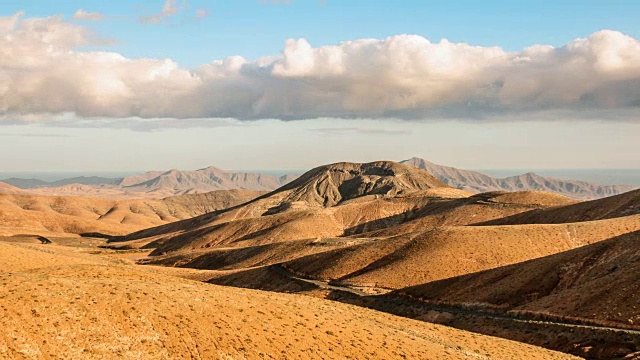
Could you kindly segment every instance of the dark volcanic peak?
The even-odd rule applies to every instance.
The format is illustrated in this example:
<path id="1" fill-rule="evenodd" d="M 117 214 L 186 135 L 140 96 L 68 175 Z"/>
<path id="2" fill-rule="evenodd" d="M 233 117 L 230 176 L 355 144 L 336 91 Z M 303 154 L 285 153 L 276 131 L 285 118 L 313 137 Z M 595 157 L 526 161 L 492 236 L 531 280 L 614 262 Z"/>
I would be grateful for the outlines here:
<path id="1" fill-rule="evenodd" d="M 404 164 L 411 165 L 428 171 L 450 186 L 467 191 L 479 193 L 499 190 L 512 191 L 534 190 L 554 192 L 576 199 L 586 200 L 606 197 L 623 193 L 632 190 L 632 186 L 610 185 L 600 185 L 584 181 L 572 180 L 564 180 L 541 176 L 532 172 L 521 175 L 502 178 L 495 178 L 482 173 L 435 164 L 420 158 L 413 158 L 401 162 Z"/>
<path id="2" fill-rule="evenodd" d="M 439 187 L 448 187 L 447 185 L 426 171 L 421 169 L 390 161 L 380 161 L 368 163 L 352 163 L 344 162 L 321 166 L 309 171 L 287 185 L 277 190 L 276 192 L 291 191 L 285 198 L 285 202 L 301 201 L 318 204 L 327 207 L 335 205 L 343 201 L 367 195 L 394 195 Z"/>

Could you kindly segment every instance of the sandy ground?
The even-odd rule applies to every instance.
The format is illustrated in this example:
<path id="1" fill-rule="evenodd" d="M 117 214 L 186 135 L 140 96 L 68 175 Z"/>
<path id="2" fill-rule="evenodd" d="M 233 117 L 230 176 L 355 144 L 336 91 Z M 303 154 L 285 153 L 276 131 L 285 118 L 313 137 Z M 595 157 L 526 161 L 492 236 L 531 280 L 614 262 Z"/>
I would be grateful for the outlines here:
<path id="1" fill-rule="evenodd" d="M 0 357 L 14 359 L 140 358 L 161 359 L 187 358 L 200 359 L 327 359 L 343 358 L 364 359 L 519 359 L 561 359 L 569 356 L 518 343 L 411 320 L 348 305 L 310 297 L 215 286 L 171 275 L 172 269 L 131 265 L 131 256 L 140 255 L 133 252 L 113 256 L 107 251 L 84 246 L 72 246 L 70 239 L 66 245 L 7 242 L 0 242 L 0 312 Z M 182 275 L 198 270 L 179 270 Z"/>

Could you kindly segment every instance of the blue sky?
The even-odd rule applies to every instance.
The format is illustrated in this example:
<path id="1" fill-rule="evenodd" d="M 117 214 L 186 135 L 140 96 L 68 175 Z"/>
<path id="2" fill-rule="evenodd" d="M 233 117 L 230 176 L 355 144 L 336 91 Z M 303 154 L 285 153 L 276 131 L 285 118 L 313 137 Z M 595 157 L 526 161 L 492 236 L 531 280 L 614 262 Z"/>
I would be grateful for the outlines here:
<path id="1" fill-rule="evenodd" d="M 640 38 L 640 27 L 637 16 L 640 12 L 640 2 L 615 0 L 601 1 L 585 0 L 539 1 L 432 1 L 408 0 L 395 2 L 374 0 L 293 0 L 289 3 L 253 0 L 229 0 L 223 1 L 189 0 L 187 9 L 165 23 L 141 25 L 137 22 L 138 17 L 155 13 L 162 8 L 163 0 L 149 1 L 26 0 L 14 1 L 0 1 L 0 14 L 8 15 L 24 9 L 26 16 L 46 16 L 61 14 L 70 19 L 78 9 L 101 13 L 111 19 L 99 22 L 80 22 L 102 35 L 114 39 L 116 44 L 105 48 L 130 57 L 170 58 L 188 67 L 235 55 L 253 59 L 266 55 L 280 53 L 287 38 L 305 38 L 314 46 L 329 45 L 360 38 L 382 38 L 399 34 L 418 34 L 435 41 L 445 38 L 454 42 L 466 42 L 473 45 L 498 46 L 514 51 L 536 44 L 561 46 L 578 37 L 584 37 L 601 29 L 612 29 Z M 195 10 L 206 9 L 209 15 L 203 19 L 195 20 Z"/>
<path id="2" fill-rule="evenodd" d="M 302 169 L 333 161 L 401 160 L 415 155 L 439 163 L 468 168 L 640 168 L 640 26 L 638 1 L 342 1 L 331 0 L 141 1 L 0 1 L 0 48 L 5 51 L 0 67 L 5 86 L 0 86 L 0 153 L 13 155 L 0 160 L 1 171 L 128 171 L 176 168 L 190 169 L 213 165 L 231 169 Z"/>

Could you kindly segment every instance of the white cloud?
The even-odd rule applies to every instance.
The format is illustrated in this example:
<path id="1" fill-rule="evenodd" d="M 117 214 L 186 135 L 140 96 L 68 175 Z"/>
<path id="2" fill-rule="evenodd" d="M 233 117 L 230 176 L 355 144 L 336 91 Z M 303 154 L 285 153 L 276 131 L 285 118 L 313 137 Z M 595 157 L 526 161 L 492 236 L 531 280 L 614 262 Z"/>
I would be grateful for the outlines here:
<path id="1" fill-rule="evenodd" d="M 563 118 L 583 118 L 596 113 L 615 121 L 640 121 L 640 41 L 615 31 L 601 31 L 558 48 L 538 44 L 518 52 L 508 52 L 498 47 L 481 47 L 444 40 L 435 43 L 416 35 L 400 35 L 382 39 L 362 39 L 316 48 L 303 39 L 287 40 L 282 54 L 249 61 L 239 57 L 231 57 L 190 69 L 182 68 L 170 59 L 128 59 L 117 53 L 79 51 L 78 47 L 95 41 L 85 28 L 64 22 L 61 17 L 19 19 L 21 13 L 0 20 L 0 122 L 18 119 L 47 119 L 49 115 L 71 113 L 76 118 L 136 118 L 149 119 L 158 118 L 189 119 L 215 118 L 256 119 L 272 118 L 288 120 L 327 117 L 350 118 L 389 118 L 422 119 L 511 117 L 515 120 L 529 114 L 544 111 L 562 114 Z M 172 2 L 166 9 L 168 14 L 176 4 Z"/>
<path id="2" fill-rule="evenodd" d="M 104 18 L 103 14 L 96 12 L 89 12 L 82 9 L 78 9 L 73 15 L 73 19 L 77 20 L 92 21 L 99 21 L 103 19 Z"/>
<path id="3" fill-rule="evenodd" d="M 144 23 L 160 23 L 165 19 L 173 16 L 177 14 L 180 10 L 177 0 L 165 0 L 162 10 L 158 13 L 150 16 L 139 17 L 139 22 Z M 180 6 L 185 8 L 186 4 L 186 0 Z"/>

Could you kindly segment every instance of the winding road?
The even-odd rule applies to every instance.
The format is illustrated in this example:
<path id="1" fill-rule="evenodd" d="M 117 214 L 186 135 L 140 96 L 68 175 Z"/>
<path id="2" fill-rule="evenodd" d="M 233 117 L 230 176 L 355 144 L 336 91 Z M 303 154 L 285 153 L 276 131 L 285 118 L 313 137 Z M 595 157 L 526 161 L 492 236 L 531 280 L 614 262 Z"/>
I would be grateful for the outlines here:
<path id="1" fill-rule="evenodd" d="M 515 316 L 507 313 L 500 314 L 490 311 L 459 306 L 435 304 L 417 301 L 411 301 L 398 298 L 394 298 L 382 296 L 373 296 L 362 291 L 344 286 L 332 285 L 325 281 L 305 278 L 292 273 L 279 264 L 270 265 L 270 269 L 279 274 L 288 278 L 317 286 L 322 289 L 339 291 L 351 294 L 364 299 L 371 300 L 380 304 L 385 304 L 416 307 L 429 311 L 444 312 L 454 314 L 477 316 L 484 318 L 522 323 L 559 326 L 570 328 L 581 328 L 594 330 L 620 332 L 625 334 L 637 336 L 640 335 L 640 330 L 636 330 L 620 327 L 616 327 L 594 324 L 583 324 L 554 320 L 542 320 L 524 315 Z"/>

